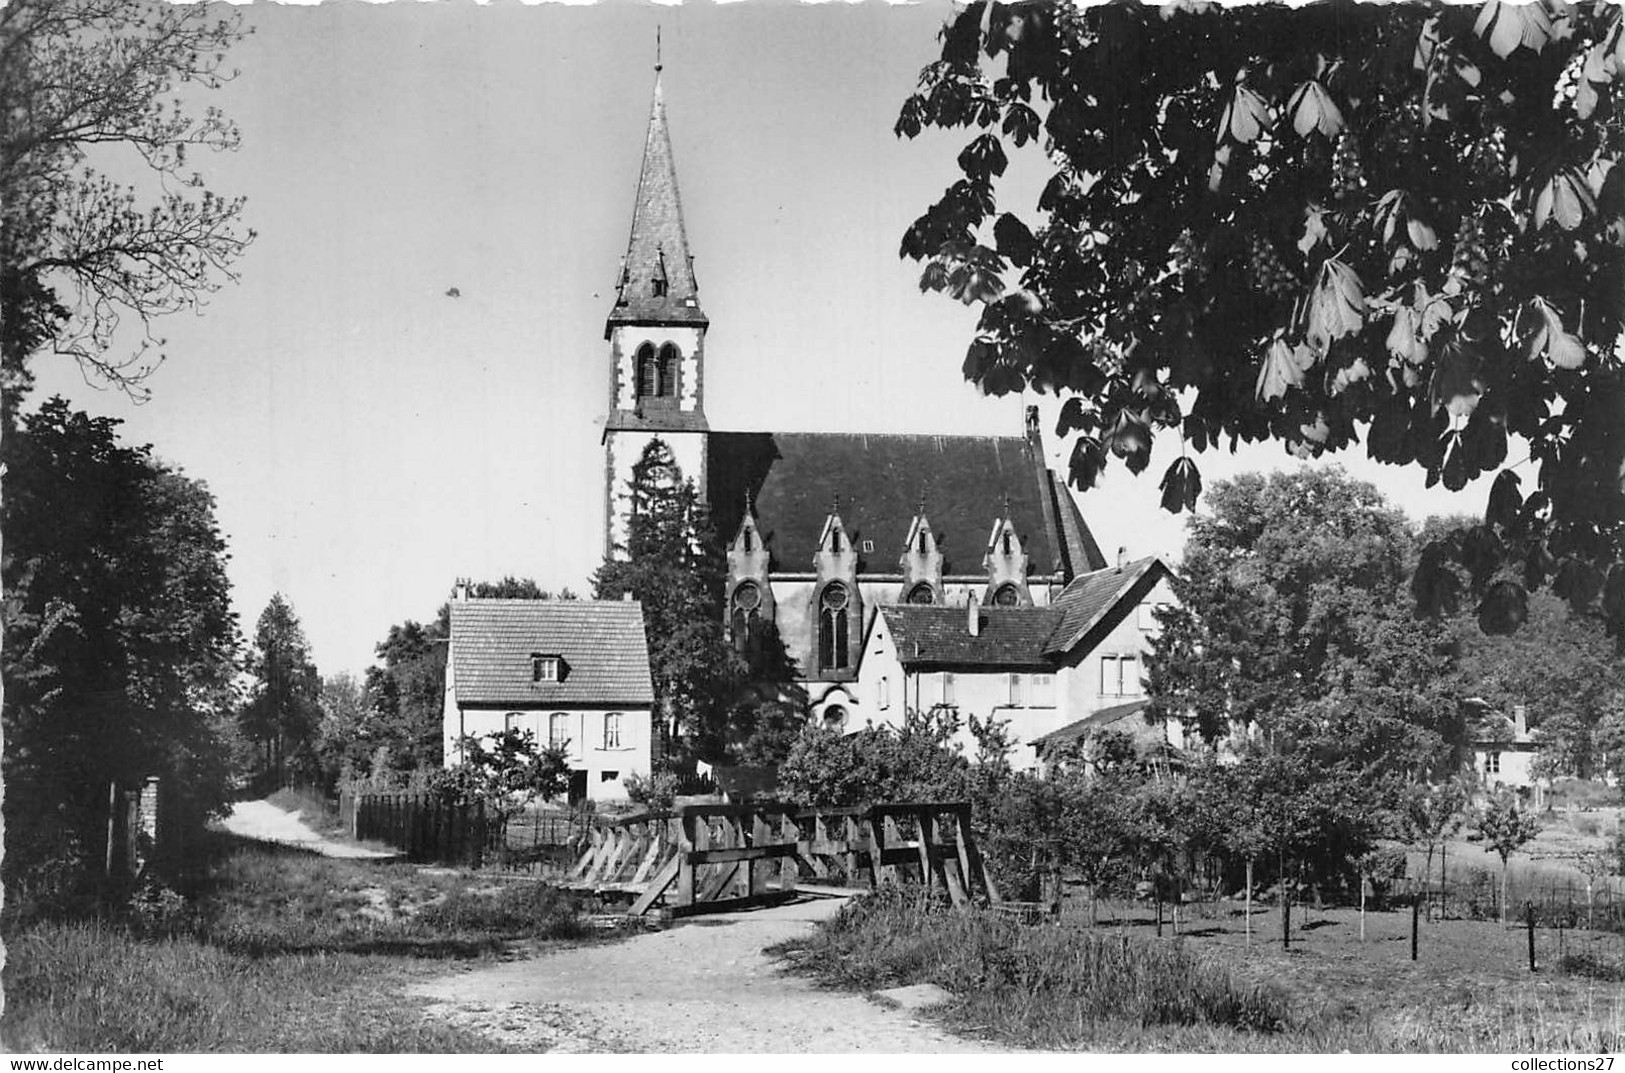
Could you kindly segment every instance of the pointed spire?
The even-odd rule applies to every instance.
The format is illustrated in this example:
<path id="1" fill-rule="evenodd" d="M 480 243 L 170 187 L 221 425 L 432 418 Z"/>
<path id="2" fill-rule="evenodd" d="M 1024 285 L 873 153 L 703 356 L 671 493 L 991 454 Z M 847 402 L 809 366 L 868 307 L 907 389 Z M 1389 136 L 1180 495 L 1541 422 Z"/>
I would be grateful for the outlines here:
<path id="1" fill-rule="evenodd" d="M 609 317 L 608 325 L 631 322 L 706 324 L 707 320 L 701 309 L 687 240 L 663 95 L 657 41 L 657 62 L 650 114 L 627 251 L 616 304 Z"/>

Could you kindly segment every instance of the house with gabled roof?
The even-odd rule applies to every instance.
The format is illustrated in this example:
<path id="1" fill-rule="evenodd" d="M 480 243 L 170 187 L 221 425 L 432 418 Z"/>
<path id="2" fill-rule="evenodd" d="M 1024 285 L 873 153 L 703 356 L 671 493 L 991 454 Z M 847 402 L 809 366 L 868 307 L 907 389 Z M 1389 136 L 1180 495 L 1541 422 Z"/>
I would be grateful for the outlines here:
<path id="1" fill-rule="evenodd" d="M 1157 626 L 1152 611 L 1171 600 L 1167 567 L 1155 556 L 1083 574 L 1069 583 L 1049 605 L 988 606 L 973 597 L 960 606 L 887 605 L 880 607 L 864 641 L 847 731 L 872 724 L 900 726 L 907 710 L 928 711 L 943 705 L 956 709 L 965 725 L 961 742 L 968 750 L 974 747 L 968 728 L 969 716 L 1006 722 L 1016 747 L 1010 760 L 1020 770 L 1038 767 L 1040 743 L 1070 727 L 1086 734 L 1090 719 L 1109 712 L 1114 722 L 1131 713 L 1143 721 L 1144 659 Z M 1146 731 L 1167 738 L 1161 727 Z"/>
<path id="2" fill-rule="evenodd" d="M 540 744 L 564 746 L 571 768 L 570 801 L 626 801 L 625 778 L 650 774 L 655 740 L 652 721 L 653 692 L 642 606 L 635 601 L 471 599 L 461 585 L 450 604 L 450 635 L 443 714 L 446 767 L 459 763 L 463 736 L 479 737 L 509 729 L 530 730 Z"/>

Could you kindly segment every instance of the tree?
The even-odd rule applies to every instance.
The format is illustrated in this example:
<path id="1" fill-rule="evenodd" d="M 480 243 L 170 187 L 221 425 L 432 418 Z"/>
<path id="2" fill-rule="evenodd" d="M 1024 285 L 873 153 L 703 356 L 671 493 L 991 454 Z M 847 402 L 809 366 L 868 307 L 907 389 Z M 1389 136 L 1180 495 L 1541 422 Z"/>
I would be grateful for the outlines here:
<path id="1" fill-rule="evenodd" d="M 249 672 L 257 679 L 241 715 L 245 734 L 259 746 L 261 771 L 280 787 L 289 776 L 304 779 L 318 779 L 321 770 L 316 750 L 322 712 L 319 702 L 321 678 L 312 660 L 299 618 L 281 593 L 274 593 L 259 617 L 249 661 Z"/>
<path id="2" fill-rule="evenodd" d="M 1446 759 L 1446 746 L 1461 742 L 1458 707 L 1450 679 L 1457 641 L 1445 626 L 1415 619 L 1405 583 L 1415 544 L 1404 516 L 1387 505 L 1375 488 L 1329 468 L 1293 474 L 1249 475 L 1216 485 L 1208 494 L 1212 514 L 1192 517 L 1182 565 L 1171 582 L 1179 605 L 1165 612 L 1148 664 L 1151 706 L 1159 717 L 1183 720 L 1209 741 L 1226 733 L 1231 723 L 1254 727 L 1280 752 L 1301 750 L 1326 767 L 1344 759 L 1361 769 L 1368 780 L 1405 785 Z"/>
<path id="3" fill-rule="evenodd" d="M 1498 711 L 1507 712 L 1516 704 L 1527 705 L 1530 726 L 1546 741 L 1542 756 L 1551 759 L 1557 772 L 1588 779 L 1600 765 L 1598 733 L 1609 713 L 1625 712 L 1625 668 L 1596 618 L 1575 614 L 1552 594 L 1535 594 L 1529 600 L 1527 621 L 1517 633 L 1509 636 L 1475 636 L 1465 632 L 1460 671 L 1464 691 L 1482 698 Z"/>
<path id="4" fill-rule="evenodd" d="M 629 594 L 642 604 L 655 694 L 655 709 L 667 730 L 680 730 L 692 755 L 708 761 L 727 761 L 735 736 L 730 733 L 735 695 L 747 679 L 748 667 L 725 637 L 721 608 L 726 563 L 694 484 L 682 474 L 667 444 L 652 439 L 632 469 L 627 545 L 610 553 L 593 578 L 596 599 L 619 599 Z"/>
<path id="5" fill-rule="evenodd" d="M 1114 457 L 1138 474 L 1150 465 L 1155 432 L 1179 436 L 1180 452 L 1162 476 L 1163 506 L 1192 510 L 1203 487 L 1194 455 L 1226 442 L 1273 440 L 1306 457 L 1364 440 L 1371 458 L 1420 468 L 1453 490 L 1498 469 L 1481 526 L 1431 547 L 1416 563 L 1415 585 L 1424 610 L 1453 610 L 1461 596 L 1446 562 L 1468 565 L 1485 627 L 1506 632 L 1522 621 L 1526 589 L 1548 584 L 1577 610 L 1598 609 L 1616 636 L 1625 632 L 1625 438 L 1617 434 L 1625 387 L 1619 344 L 1625 285 L 1625 170 L 1615 166 L 1625 137 L 1617 83 L 1625 73 L 1625 21 L 1617 4 L 1307 5 L 970 4 L 943 29 L 941 58 L 924 69 L 895 126 L 909 138 L 929 127 L 970 130 L 957 181 L 902 236 L 901 256 L 925 262 L 920 284 L 982 309 L 963 372 L 989 394 L 1029 388 L 1064 396 L 1057 433 L 1074 436 L 1069 479 L 1087 490 Z M 1032 217 L 1002 210 L 993 183 L 1027 145 L 1050 175 Z"/>
<path id="6" fill-rule="evenodd" d="M 550 798 L 568 790 L 570 771 L 566 752 L 563 746 L 539 747 L 531 730 L 510 729 L 478 737 L 466 734 L 461 740 L 460 763 L 453 768 L 436 774 L 434 789 L 448 799 L 458 803 L 482 802 L 490 815 L 503 825 L 538 797 Z"/>
<path id="7" fill-rule="evenodd" d="M 1400 834 L 1408 844 L 1424 846 L 1426 853 L 1423 877 L 1425 883 L 1431 875 L 1431 862 L 1435 849 L 1439 850 L 1441 861 L 1440 878 L 1442 892 L 1445 881 L 1445 846 L 1448 839 L 1460 830 L 1467 817 L 1466 810 L 1469 800 L 1468 787 L 1457 778 L 1438 783 L 1419 785 L 1411 788 L 1399 814 Z"/>
<path id="8" fill-rule="evenodd" d="M 1502 862 L 1501 889 L 1501 923 L 1505 926 L 1507 918 L 1507 883 L 1508 861 L 1511 854 L 1538 835 L 1541 827 L 1538 818 L 1523 811 L 1515 793 L 1502 787 L 1486 800 L 1475 819 L 1473 829 L 1482 837 L 1487 852 L 1495 852 Z"/>
<path id="9" fill-rule="evenodd" d="M 42 349 L 74 358 L 91 375 L 140 394 L 140 381 L 155 365 L 148 352 L 163 343 L 152 334 L 154 317 L 198 306 L 224 280 L 234 279 L 233 264 L 254 236 L 241 225 L 243 201 L 214 195 L 193 168 L 196 151 L 236 149 L 239 131 L 217 108 L 189 111 L 187 95 L 199 88 L 213 91 L 233 77 L 224 55 L 240 37 L 238 16 L 221 19 L 212 8 L 132 0 L 16 0 L 0 10 L 0 304 L 8 311 L 0 335 L 0 359 L 6 408 L 10 413 L 30 383 L 27 360 Z M 127 185 L 97 168 L 146 172 L 152 181 Z M 126 316 L 140 322 L 141 336 L 132 342 L 120 326 Z"/>
<path id="10" fill-rule="evenodd" d="M 109 782 L 128 790 L 157 775 L 169 821 L 193 830 L 228 801 L 233 781 L 234 676 L 238 636 L 225 567 L 226 552 L 206 486 L 154 461 L 148 448 L 120 443 L 116 420 L 88 417 L 53 397 L 5 437 L 3 455 L 9 487 L 4 504 L 4 681 L 6 865 L 7 884 L 72 884 L 98 865 L 106 834 Z"/>
<path id="11" fill-rule="evenodd" d="M 327 791 L 347 783 L 357 776 L 367 773 L 373 715 L 367 706 L 361 683 L 349 671 L 323 677 L 318 700 L 321 716 L 316 735 L 316 751 L 321 770 L 322 785 Z"/>

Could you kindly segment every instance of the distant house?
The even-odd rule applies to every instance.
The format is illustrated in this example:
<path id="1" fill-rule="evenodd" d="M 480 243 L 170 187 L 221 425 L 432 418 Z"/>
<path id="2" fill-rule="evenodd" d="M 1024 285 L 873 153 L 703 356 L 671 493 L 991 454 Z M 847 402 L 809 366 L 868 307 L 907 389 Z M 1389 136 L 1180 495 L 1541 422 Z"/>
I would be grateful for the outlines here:
<path id="1" fill-rule="evenodd" d="M 1147 702 L 1142 699 L 1104 708 L 1035 739 L 1033 743 L 1041 771 L 1047 775 L 1054 756 L 1064 747 L 1074 742 L 1087 741 L 1091 736 L 1107 732 L 1124 734 L 1132 741 L 1137 756 L 1144 762 L 1156 763 L 1183 742 L 1182 728 L 1176 724 L 1171 728 L 1160 722 L 1150 723 L 1145 719 Z M 1085 744 L 1085 758 L 1090 757 L 1089 746 Z"/>
<path id="2" fill-rule="evenodd" d="M 1474 771 L 1487 787 L 1507 786 L 1518 789 L 1533 788 L 1536 784 L 1533 767 L 1541 745 L 1528 731 L 1526 706 L 1514 705 L 1512 719 L 1509 724 L 1504 717 L 1491 712 L 1484 721 L 1494 725 L 1481 729 L 1472 744 Z"/>
<path id="3" fill-rule="evenodd" d="M 1038 767 L 1036 743 L 1046 735 L 1106 709 L 1144 705 L 1143 663 L 1156 627 L 1150 610 L 1170 600 L 1167 566 L 1153 557 L 1087 573 L 1071 581 L 1049 606 L 979 604 L 974 598 L 960 606 L 898 604 L 879 607 L 863 642 L 850 714 L 843 713 L 845 729 L 855 731 L 867 724 L 900 726 L 907 710 L 929 711 L 941 705 L 956 708 L 965 724 L 960 743 L 974 749 L 968 729 L 969 716 L 1004 721 L 1017 745 L 1010 760 L 1020 770 Z"/>
<path id="4" fill-rule="evenodd" d="M 461 739 L 514 728 L 530 730 L 541 745 L 565 745 L 571 766 L 570 801 L 625 801 L 625 777 L 651 773 L 653 695 L 642 606 L 632 601 L 469 599 L 460 592 L 450 606 L 451 633 L 443 719 L 445 765 L 452 767 L 459 761 Z"/>

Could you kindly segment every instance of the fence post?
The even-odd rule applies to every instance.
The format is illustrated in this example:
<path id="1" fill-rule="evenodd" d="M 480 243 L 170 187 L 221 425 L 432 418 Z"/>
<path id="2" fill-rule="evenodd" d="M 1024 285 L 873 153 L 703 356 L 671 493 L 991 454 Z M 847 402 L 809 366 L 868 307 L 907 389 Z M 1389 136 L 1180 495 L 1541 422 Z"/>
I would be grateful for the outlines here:
<path id="1" fill-rule="evenodd" d="M 1418 960 L 1418 945 L 1421 902 L 1419 897 L 1414 897 L 1413 904 L 1410 957 L 1412 961 Z"/>
<path id="2" fill-rule="evenodd" d="M 1527 942 L 1529 969 L 1532 973 L 1536 971 L 1535 924 L 1534 908 L 1532 902 L 1526 902 Z"/>

